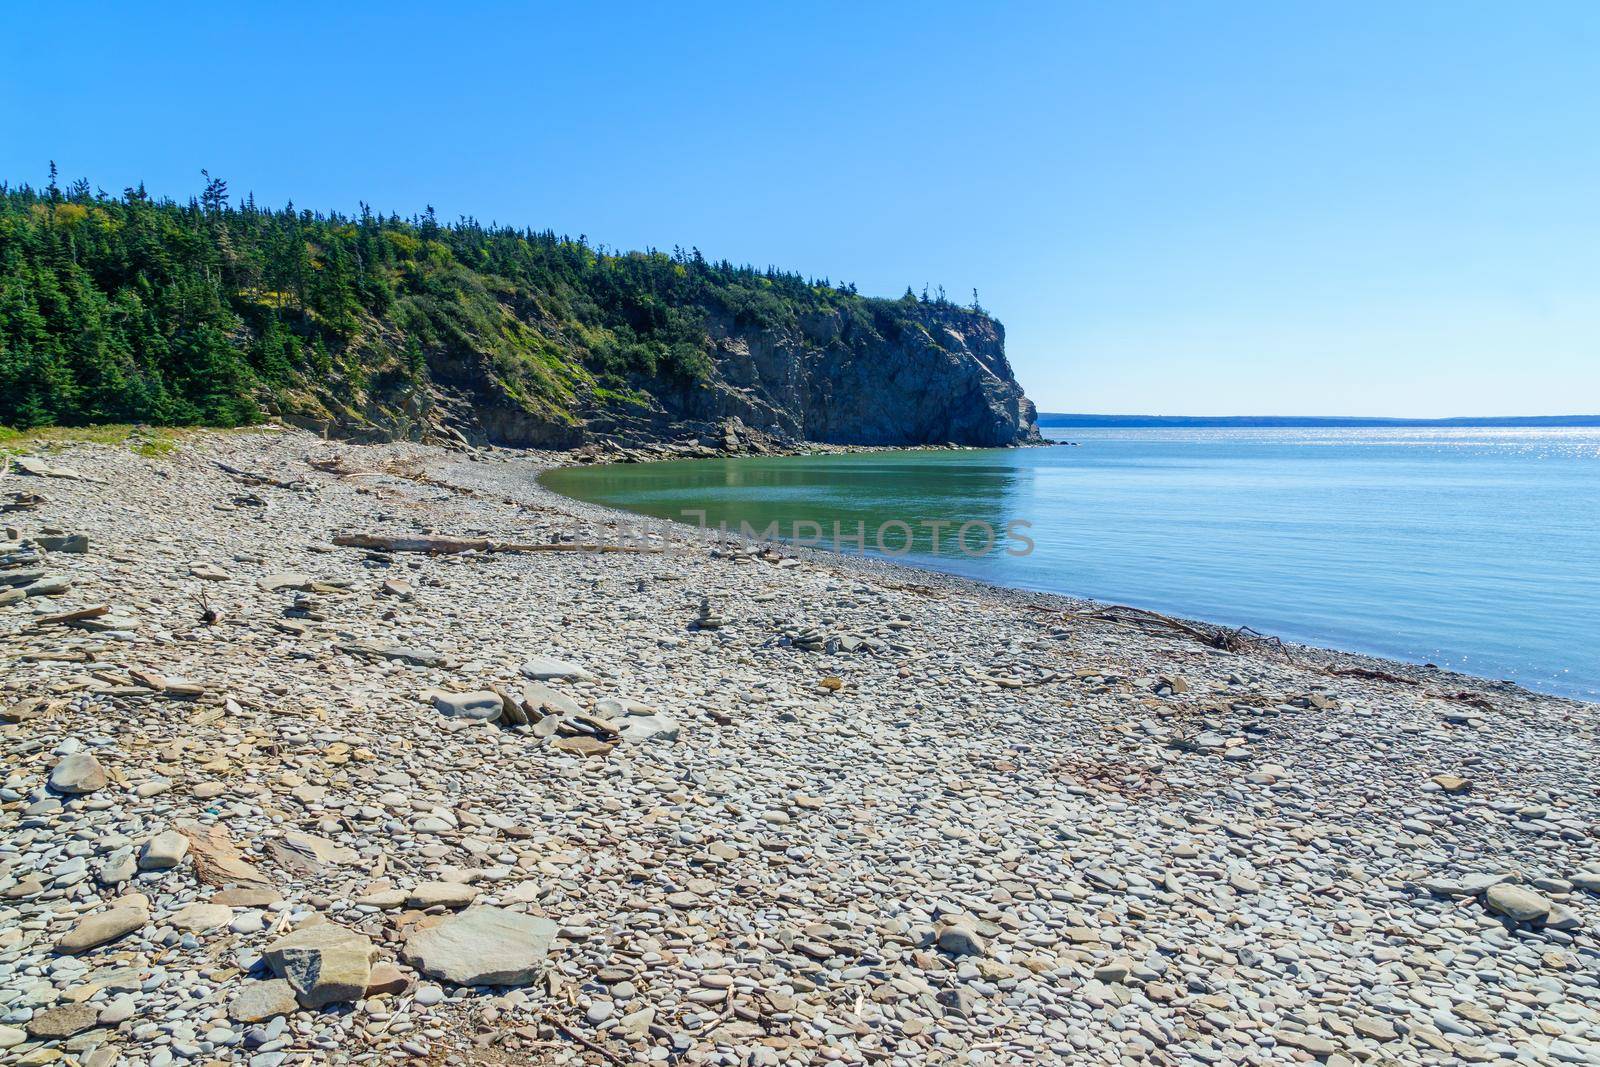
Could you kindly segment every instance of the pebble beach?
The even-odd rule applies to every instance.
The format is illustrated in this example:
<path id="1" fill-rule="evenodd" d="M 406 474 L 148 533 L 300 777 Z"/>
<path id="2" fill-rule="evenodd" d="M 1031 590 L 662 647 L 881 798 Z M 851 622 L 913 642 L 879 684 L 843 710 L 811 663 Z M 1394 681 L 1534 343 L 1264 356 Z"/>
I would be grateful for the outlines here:
<path id="1" fill-rule="evenodd" d="M 1595 706 L 1436 670 L 1263 641 L 1231 651 L 1074 602 L 851 557 L 747 543 L 619 539 L 626 517 L 548 493 L 534 477 L 558 455 L 340 443 L 276 428 L 182 435 L 171 452 L 82 443 L 35 453 L 0 477 L 0 753 L 0 1065 L 341 1064 L 1600 1064 L 1600 755 Z"/>

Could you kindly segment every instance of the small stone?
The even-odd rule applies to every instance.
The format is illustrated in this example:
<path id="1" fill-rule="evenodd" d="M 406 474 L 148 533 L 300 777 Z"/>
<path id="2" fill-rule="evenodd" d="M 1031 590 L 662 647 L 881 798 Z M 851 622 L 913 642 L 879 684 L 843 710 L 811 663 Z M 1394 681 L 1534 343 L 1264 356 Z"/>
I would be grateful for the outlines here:
<path id="1" fill-rule="evenodd" d="M 675 720 L 668 716 L 659 713 L 650 715 L 630 715 L 618 723 L 618 733 L 624 740 L 635 743 L 657 739 L 669 741 L 677 740 L 680 734 L 680 726 Z"/>
<path id="2" fill-rule="evenodd" d="M 1094 977 L 1103 983 L 1112 984 L 1124 982 L 1132 971 L 1133 967 L 1132 961 L 1125 957 L 1117 957 L 1106 963 L 1096 967 L 1094 971 Z"/>
<path id="3" fill-rule="evenodd" d="M 964 924 L 950 923 L 940 927 L 937 933 L 936 942 L 940 950 L 952 955 L 961 956 L 980 956 L 987 955 L 988 949 L 982 938 L 973 930 Z"/>
<path id="4" fill-rule="evenodd" d="M 109 856 L 97 873 L 98 880 L 105 885 L 116 885 L 131 879 L 137 874 L 138 868 L 136 856 L 129 850 L 121 850 Z"/>
<path id="5" fill-rule="evenodd" d="M 402 907 L 406 905 L 411 896 L 409 891 L 401 889 L 391 889 L 367 894 L 357 898 L 356 903 L 360 905 L 378 908 L 382 910 L 390 910 Z"/>
<path id="6" fill-rule="evenodd" d="M 615 742 L 604 741 L 588 735 L 569 737 L 557 737 L 550 742 L 552 748 L 575 755 L 590 757 L 606 756 L 615 748 Z"/>
<path id="7" fill-rule="evenodd" d="M 428 882 L 417 885 L 404 900 L 409 907 L 424 909 L 440 905 L 450 908 L 460 908 L 468 905 L 478 896 L 478 890 L 469 885 L 452 882 Z"/>
<path id="8" fill-rule="evenodd" d="M 49 787 L 55 792 L 74 795 L 93 793 L 105 787 L 108 783 L 106 772 L 94 755 L 83 751 L 63 756 L 51 771 L 48 782 Z"/>
<path id="9" fill-rule="evenodd" d="M 1458 879 L 1444 878 L 1431 878 L 1422 882 L 1422 886 L 1435 896 L 1447 898 L 1457 898 L 1481 895 L 1491 887 L 1505 881 L 1506 875 L 1477 873 L 1466 875 Z"/>
<path id="10" fill-rule="evenodd" d="M 42 893 L 45 887 L 41 879 L 36 876 L 27 876 L 0 892 L 0 897 L 7 899 L 25 899 Z"/>
<path id="11" fill-rule="evenodd" d="M 145 926 L 149 919 L 148 909 L 143 906 L 119 906 L 81 919 L 57 944 L 57 951 L 68 954 L 82 953 L 116 940 Z"/>
<path id="12" fill-rule="evenodd" d="M 122 995 L 111 1000 L 100 1010 L 97 1025 L 102 1026 L 116 1026 L 132 1018 L 137 1008 L 137 1001 L 131 995 Z"/>
<path id="13" fill-rule="evenodd" d="M 292 1014 L 299 1006 L 295 991 L 288 981 L 279 978 L 260 981 L 252 981 L 243 986 L 228 1005 L 228 1016 L 236 1022 L 249 1023 L 261 1022 L 276 1016 Z"/>
<path id="14" fill-rule="evenodd" d="M 502 697 L 491 691 L 478 691 L 459 693 L 435 690 L 428 693 L 428 698 L 436 709 L 447 717 L 488 721 L 496 720 L 502 713 Z"/>
<path id="15" fill-rule="evenodd" d="M 1489 911 L 1509 918 L 1517 922 L 1536 923 L 1544 920 L 1551 910 L 1552 902 L 1532 890 L 1510 883 L 1501 883 L 1488 888 L 1484 897 L 1485 906 Z"/>
<path id="16" fill-rule="evenodd" d="M 385 961 L 380 961 L 373 965 L 365 994 L 368 997 L 383 995 L 401 995 L 411 986 L 410 979 L 393 964 Z"/>
<path id="17" fill-rule="evenodd" d="M 1328 1039 L 1315 1035 L 1283 1030 L 1273 1030 L 1272 1035 L 1281 1044 L 1307 1052 L 1320 1058 L 1327 1058 L 1338 1051 L 1338 1046 Z"/>
<path id="18" fill-rule="evenodd" d="M 148 840 L 141 850 L 138 862 L 139 868 L 145 870 L 164 870 L 179 866 L 189 849 L 189 841 L 184 835 L 174 830 L 168 830 Z"/>
<path id="19" fill-rule="evenodd" d="M 533 656 L 521 666 L 520 670 L 525 677 L 542 681 L 567 679 L 582 680 L 591 680 L 594 676 L 576 664 L 556 658 L 545 656 Z"/>
<path id="20" fill-rule="evenodd" d="M 186 906 L 170 918 L 170 922 L 176 929 L 196 933 L 205 933 L 228 925 L 233 919 L 232 909 L 222 905 L 204 902 L 195 902 Z"/>

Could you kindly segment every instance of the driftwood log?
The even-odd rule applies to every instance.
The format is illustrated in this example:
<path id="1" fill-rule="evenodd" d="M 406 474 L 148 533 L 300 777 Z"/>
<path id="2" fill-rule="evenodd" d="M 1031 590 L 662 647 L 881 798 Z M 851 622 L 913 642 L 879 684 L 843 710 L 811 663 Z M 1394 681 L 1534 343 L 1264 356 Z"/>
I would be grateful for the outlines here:
<path id="1" fill-rule="evenodd" d="M 317 488 L 314 484 L 303 480 L 287 481 L 275 478 L 265 474 L 240 468 L 218 460 L 213 460 L 215 466 L 238 481 L 254 486 L 263 485 L 291 491 L 303 491 Z"/>
<path id="2" fill-rule="evenodd" d="M 1209 647 L 1232 652 L 1239 652 L 1269 647 L 1283 651 L 1282 640 L 1262 634 L 1247 626 L 1241 626 L 1235 629 L 1205 624 L 1194 625 L 1156 612 L 1124 605 L 1107 605 L 1095 607 L 1074 613 L 1077 617 L 1102 619 L 1115 624 L 1147 632 L 1166 630 L 1181 634 Z"/>
<path id="3" fill-rule="evenodd" d="M 487 539 L 434 536 L 387 536 L 368 534 L 344 534 L 333 537 L 333 543 L 337 546 L 396 553 L 454 554 L 475 551 L 501 553 L 574 552 L 642 554 L 660 554 L 664 549 L 644 546 L 568 542 L 534 543 L 501 542 Z"/>

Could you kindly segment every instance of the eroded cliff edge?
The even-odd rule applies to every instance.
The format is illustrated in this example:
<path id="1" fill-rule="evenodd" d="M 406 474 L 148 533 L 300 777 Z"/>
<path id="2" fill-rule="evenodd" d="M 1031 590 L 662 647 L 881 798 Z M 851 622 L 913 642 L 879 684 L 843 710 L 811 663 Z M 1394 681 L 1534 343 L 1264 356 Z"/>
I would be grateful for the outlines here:
<path id="1" fill-rule="evenodd" d="M 774 440 L 884 446 L 942 444 L 1005 446 L 1038 440 L 1036 411 L 1014 376 L 1004 351 L 1004 327 L 984 314 L 916 305 L 867 325 L 834 309 L 812 313 L 790 326 L 751 329 L 724 315 L 709 320 L 711 374 L 689 387 L 651 391 L 651 406 L 613 405 L 584 414 L 588 435 L 649 439 L 721 432 L 730 419 Z"/>

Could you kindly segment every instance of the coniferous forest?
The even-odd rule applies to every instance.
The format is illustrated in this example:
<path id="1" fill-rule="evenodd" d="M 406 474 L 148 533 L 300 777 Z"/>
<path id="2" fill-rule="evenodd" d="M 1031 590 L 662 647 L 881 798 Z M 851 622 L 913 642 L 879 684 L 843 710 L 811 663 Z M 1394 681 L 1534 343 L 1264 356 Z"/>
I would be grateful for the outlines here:
<path id="1" fill-rule="evenodd" d="M 432 362 L 470 357 L 487 363 L 506 392 L 529 410 L 557 418 L 580 396 L 592 403 L 625 403 L 642 391 L 692 388 L 710 372 L 707 321 L 712 314 L 746 327 L 779 326 L 824 307 L 847 315 L 861 337 L 900 329 L 908 303 L 957 309 L 942 296 L 865 299 L 853 288 L 788 272 L 708 261 L 696 250 L 621 252 L 550 232 L 481 224 L 470 218 L 441 223 L 433 210 L 407 218 L 376 213 L 365 204 L 353 215 L 261 206 L 250 197 L 231 199 L 226 181 L 205 175 L 201 194 L 186 202 L 152 198 L 141 185 L 113 195 L 81 181 L 60 185 L 53 166 L 45 188 L 0 185 L 0 424 L 20 428 L 105 422 L 240 425 L 289 407 L 309 389 L 349 397 L 375 388 L 391 393 L 426 379 Z"/>

